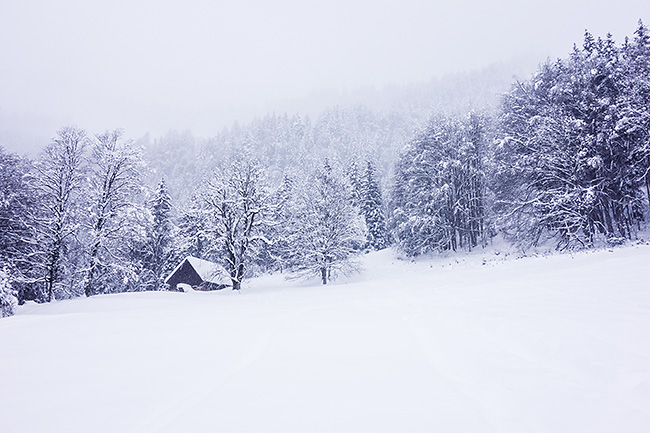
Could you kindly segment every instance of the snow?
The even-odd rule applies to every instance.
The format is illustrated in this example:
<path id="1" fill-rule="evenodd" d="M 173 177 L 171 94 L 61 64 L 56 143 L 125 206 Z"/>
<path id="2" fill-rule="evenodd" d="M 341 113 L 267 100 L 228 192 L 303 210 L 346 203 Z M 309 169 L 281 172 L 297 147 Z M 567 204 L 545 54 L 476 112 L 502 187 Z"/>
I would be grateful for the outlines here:
<path id="1" fill-rule="evenodd" d="M 189 262 L 202 280 L 208 282 L 229 285 L 231 282 L 225 269 L 218 264 L 191 256 L 188 256 L 178 264 L 165 280 L 166 283 L 171 277 L 182 266 L 185 261 Z"/>
<path id="2" fill-rule="evenodd" d="M 221 283 L 225 282 L 229 285 L 230 281 L 225 270 L 220 266 L 214 263 L 194 257 L 189 256 L 185 259 L 190 262 L 201 278 L 205 281 L 217 283 Z"/>
<path id="3" fill-rule="evenodd" d="M 647 281 L 650 245 L 635 246 L 565 255 L 520 258 L 493 250 L 464 255 L 431 258 L 415 262 L 401 261 L 389 250 L 364 256 L 365 272 L 324 287 L 316 281 L 288 282 L 280 274 L 247 281 L 240 294 L 234 291 L 129 293 L 18 307 L 16 316 L 0 320 L 0 430 L 8 432 L 240 432 L 263 431 L 300 432 L 592 432 L 650 432 L 650 285 Z"/>

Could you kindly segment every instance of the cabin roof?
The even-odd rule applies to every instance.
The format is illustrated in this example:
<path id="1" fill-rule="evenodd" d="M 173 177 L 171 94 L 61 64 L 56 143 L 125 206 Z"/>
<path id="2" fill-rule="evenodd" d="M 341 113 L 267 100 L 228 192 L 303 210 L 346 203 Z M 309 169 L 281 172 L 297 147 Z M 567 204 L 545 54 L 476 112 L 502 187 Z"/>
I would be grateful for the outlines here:
<path id="1" fill-rule="evenodd" d="M 231 284 L 230 279 L 227 273 L 223 267 L 215 263 L 191 256 L 188 256 L 178 264 L 165 280 L 165 284 L 178 272 L 185 262 L 189 263 L 203 281 L 218 284 Z"/>

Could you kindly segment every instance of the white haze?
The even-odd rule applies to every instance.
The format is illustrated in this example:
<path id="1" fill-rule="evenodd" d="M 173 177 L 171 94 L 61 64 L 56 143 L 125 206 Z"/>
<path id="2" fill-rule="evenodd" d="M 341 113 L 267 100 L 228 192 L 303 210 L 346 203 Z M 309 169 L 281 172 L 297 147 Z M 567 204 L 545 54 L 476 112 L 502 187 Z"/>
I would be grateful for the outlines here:
<path id="1" fill-rule="evenodd" d="M 346 95 L 361 88 L 380 90 L 387 86 L 418 82 L 517 58 L 534 58 L 536 62 L 568 54 L 573 43 L 581 43 L 585 27 L 600 37 L 611 31 L 618 42 L 635 30 L 639 18 L 650 20 L 650 3 L 640 0 L 600 1 L 551 1 L 530 3 L 512 0 L 447 2 L 407 0 L 387 1 L 335 0 L 315 3 L 295 0 L 219 2 L 196 0 L 178 2 L 145 0 L 119 1 L 47 0 L 0 0 L 0 144 L 12 151 L 24 151 L 42 145 L 38 140 L 53 135 L 56 128 L 71 122 L 95 132 L 116 127 L 126 128 L 127 136 L 159 135 L 170 129 L 189 129 L 201 135 L 211 135 L 236 121 L 244 122 L 271 111 L 305 112 L 336 99 L 332 95 Z"/>

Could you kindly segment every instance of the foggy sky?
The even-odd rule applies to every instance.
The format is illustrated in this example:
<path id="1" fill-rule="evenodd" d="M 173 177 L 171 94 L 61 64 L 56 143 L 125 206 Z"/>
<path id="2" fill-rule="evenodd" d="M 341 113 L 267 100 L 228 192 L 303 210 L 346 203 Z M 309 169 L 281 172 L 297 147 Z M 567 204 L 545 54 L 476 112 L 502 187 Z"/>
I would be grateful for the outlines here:
<path id="1" fill-rule="evenodd" d="M 155 136 L 172 129 L 190 129 L 201 135 L 213 135 L 236 120 L 244 121 L 272 110 L 301 109 L 300 102 L 321 92 L 424 81 L 447 74 L 477 68 L 531 53 L 543 59 L 567 56 L 574 42 L 581 43 L 585 27 L 599 37 L 611 32 L 618 43 L 634 32 L 639 18 L 650 24 L 650 3 L 646 0 L 589 1 L 553 0 L 526 3 L 520 0 L 394 1 L 331 0 L 316 2 L 301 0 L 177 1 L 0 0 L 0 132 L 12 129 L 10 119 L 59 126 L 75 124 L 96 133 L 114 127 L 125 127 L 127 136 L 138 137 L 148 131 Z"/>

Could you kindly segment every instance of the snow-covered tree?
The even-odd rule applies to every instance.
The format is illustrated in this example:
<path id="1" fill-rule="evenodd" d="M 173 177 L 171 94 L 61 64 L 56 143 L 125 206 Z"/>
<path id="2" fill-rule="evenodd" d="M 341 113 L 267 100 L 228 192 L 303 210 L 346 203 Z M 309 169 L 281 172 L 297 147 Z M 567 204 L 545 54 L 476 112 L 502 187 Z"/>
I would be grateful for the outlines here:
<path id="1" fill-rule="evenodd" d="M 40 294 L 33 283 L 33 276 L 31 272 L 33 267 L 36 239 L 36 234 L 33 223 L 33 213 L 37 206 L 35 194 L 32 184 L 33 180 L 29 175 L 31 164 L 27 159 L 8 153 L 0 146 L 0 264 L 9 264 L 14 270 L 13 274 L 16 279 L 11 283 L 18 291 L 21 301 L 38 298 Z"/>
<path id="2" fill-rule="evenodd" d="M 356 206 L 360 208 L 362 207 L 364 200 L 364 184 L 365 178 L 359 171 L 357 164 L 357 162 L 353 160 L 349 165 L 347 169 L 347 172 L 350 185 L 351 195 L 351 202 Z"/>
<path id="3" fill-rule="evenodd" d="M 153 290 L 156 286 L 158 279 L 152 270 L 151 255 L 153 217 L 149 208 L 145 205 L 138 203 L 134 203 L 123 210 L 121 229 L 109 240 L 111 255 L 114 262 L 110 262 L 106 269 L 107 273 L 104 279 L 106 283 L 102 289 L 107 292 L 131 292 Z"/>
<path id="4" fill-rule="evenodd" d="M 124 246 L 122 235 L 132 222 L 129 209 L 135 207 L 134 198 L 141 190 L 139 179 L 139 172 L 141 168 L 141 159 L 138 151 L 129 140 L 121 140 L 122 130 L 112 130 L 96 136 L 93 144 L 90 171 L 89 200 L 88 205 L 91 212 L 87 219 L 88 241 L 86 261 L 87 265 L 84 282 L 84 293 L 88 296 L 109 291 L 120 290 L 122 267 L 129 264 L 119 258 L 120 249 Z"/>
<path id="5" fill-rule="evenodd" d="M 433 119 L 428 129 L 409 144 L 402 155 L 397 165 L 392 194 L 392 231 L 398 246 L 405 253 L 412 256 L 444 250 L 470 249 L 485 243 L 487 235 L 485 221 L 485 173 L 482 164 L 485 136 L 482 117 L 473 114 L 463 119 L 440 117 Z"/>
<path id="6" fill-rule="evenodd" d="M 142 249 L 142 255 L 141 259 L 144 267 L 149 277 L 149 282 L 146 287 L 147 290 L 162 290 L 164 287 L 164 279 L 173 268 L 177 259 L 174 241 L 174 227 L 171 214 L 172 210 L 171 198 L 168 192 L 164 179 L 161 179 L 154 196 L 149 204 L 150 212 L 152 217 L 150 226 L 148 227 L 146 239 Z"/>
<path id="7" fill-rule="evenodd" d="M 181 256 L 185 256 L 189 255 L 201 258 L 207 257 L 209 253 L 209 231 L 210 211 L 201 194 L 195 194 L 181 213 L 178 222 L 178 249 Z"/>
<path id="8" fill-rule="evenodd" d="M 34 186 L 38 197 L 38 209 L 35 213 L 34 226 L 37 231 L 37 243 L 33 263 L 36 270 L 36 280 L 44 283 L 43 297 L 47 302 L 52 300 L 57 286 L 61 286 L 66 272 L 70 272 L 74 264 L 70 263 L 71 251 L 76 248 L 71 244 L 77 241 L 79 226 L 77 211 L 83 173 L 83 155 L 87 140 L 85 131 L 76 127 L 65 127 L 57 132 L 57 136 L 45 149 L 36 165 Z"/>
<path id="9" fill-rule="evenodd" d="M 650 32 L 640 20 L 632 40 L 625 44 L 622 49 L 622 57 L 625 64 L 625 71 L 622 86 L 625 90 L 620 109 L 621 115 L 616 127 L 616 132 L 627 144 L 632 146 L 633 176 L 643 179 L 647 200 L 650 205 Z"/>
<path id="10" fill-rule="evenodd" d="M 132 218 L 134 223 L 130 229 L 128 255 L 131 267 L 137 269 L 137 274 L 133 280 L 133 290 L 162 290 L 164 286 L 164 279 L 173 268 L 178 257 L 174 241 L 175 229 L 171 214 L 172 209 L 171 200 L 164 179 L 161 180 L 153 196 L 148 202 L 148 206 L 133 207 Z"/>
<path id="11" fill-rule="evenodd" d="M 0 318 L 10 316 L 14 314 L 14 310 L 18 303 L 17 292 L 12 288 L 11 281 L 7 267 L 3 268 L 0 268 Z"/>
<path id="12" fill-rule="evenodd" d="M 164 181 L 162 179 L 154 193 L 147 192 L 147 196 L 151 196 L 142 204 L 138 201 L 127 207 L 123 214 L 123 223 L 116 242 L 110 242 L 116 246 L 113 256 L 120 261 L 114 265 L 113 273 L 121 280 L 121 284 L 113 286 L 112 291 L 147 291 L 162 290 L 164 286 L 164 279 L 174 267 L 177 254 L 174 243 L 175 228 L 171 218 L 171 201 Z"/>
<path id="13" fill-rule="evenodd" d="M 348 273 L 357 270 L 358 266 L 352 259 L 356 246 L 363 242 L 365 235 L 365 226 L 357 208 L 352 204 L 350 186 L 343 175 L 326 161 L 323 167 L 317 170 L 303 190 L 295 218 L 297 222 L 292 241 L 295 251 L 295 268 L 303 275 L 319 275 L 323 284 L 327 284 L 340 273 Z"/>
<path id="14" fill-rule="evenodd" d="M 216 172 L 209 181 L 202 196 L 210 219 L 207 234 L 210 250 L 207 257 L 221 263 L 229 273 L 234 290 L 240 290 L 241 284 L 247 273 L 247 269 L 256 253 L 256 245 L 269 241 L 263 235 L 265 227 L 269 224 L 272 205 L 264 173 L 256 160 L 241 157 L 231 165 L 229 170 Z"/>
<path id="15" fill-rule="evenodd" d="M 269 219 L 271 223 L 266 225 L 264 231 L 265 238 L 271 240 L 262 246 L 261 254 L 258 258 L 258 265 L 266 270 L 282 272 L 286 269 L 290 269 L 295 263 L 296 256 L 291 234 L 295 232 L 295 226 L 300 223 L 296 220 L 297 210 L 297 196 L 299 189 L 299 183 L 295 176 L 285 174 L 282 183 L 272 194 L 270 198 L 272 205 Z"/>
<path id="16" fill-rule="evenodd" d="M 644 35 L 646 31 L 641 23 L 635 39 L 618 48 L 611 35 L 597 41 L 587 32 L 582 50 L 576 47 L 568 58 L 543 65 L 531 80 L 517 84 L 505 98 L 500 123 L 500 141 L 496 151 L 498 166 L 495 186 L 502 226 L 520 245 L 534 245 L 547 238 L 553 238 L 558 248 L 589 247 L 600 237 L 615 244 L 634 237 L 639 221 L 643 218 L 642 203 L 642 186 L 650 193 L 647 182 L 650 154 L 648 143 L 650 120 L 647 95 L 650 89 L 646 73 L 650 59 Z"/>
<path id="17" fill-rule="evenodd" d="M 374 164 L 369 160 L 361 182 L 361 211 L 365 219 L 367 230 L 367 243 L 369 247 L 375 250 L 380 250 L 389 246 L 389 237 L 387 229 L 383 200 L 382 195 L 377 178 L 376 179 Z"/>

